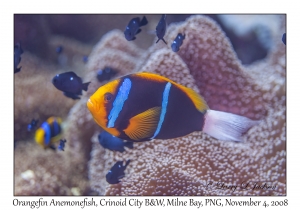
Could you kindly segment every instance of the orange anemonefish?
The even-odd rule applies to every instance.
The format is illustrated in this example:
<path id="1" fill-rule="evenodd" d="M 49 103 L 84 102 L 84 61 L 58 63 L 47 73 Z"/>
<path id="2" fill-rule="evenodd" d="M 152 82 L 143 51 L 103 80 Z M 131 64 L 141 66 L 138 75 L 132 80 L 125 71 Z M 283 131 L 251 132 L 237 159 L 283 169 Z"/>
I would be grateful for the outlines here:
<path id="1" fill-rule="evenodd" d="M 136 141 L 142 141 L 154 139 L 169 139 L 184 136 L 195 131 L 202 131 L 219 140 L 226 140 L 241 141 L 241 135 L 258 122 L 249 119 L 245 117 L 225 112 L 210 110 L 204 99 L 192 89 L 182 86 L 167 78 L 151 73 L 142 73 L 130 74 L 110 82 L 99 88 L 90 98 L 87 103 L 87 106 L 97 124 L 112 135 L 125 140 Z"/>
<path id="2" fill-rule="evenodd" d="M 59 141 L 61 135 L 60 135 L 62 131 L 61 124 L 62 121 L 61 118 L 57 117 L 50 117 L 43 123 L 42 123 L 41 127 L 36 130 L 35 137 L 35 141 L 44 148 L 50 148 L 55 149 L 53 143 Z"/>

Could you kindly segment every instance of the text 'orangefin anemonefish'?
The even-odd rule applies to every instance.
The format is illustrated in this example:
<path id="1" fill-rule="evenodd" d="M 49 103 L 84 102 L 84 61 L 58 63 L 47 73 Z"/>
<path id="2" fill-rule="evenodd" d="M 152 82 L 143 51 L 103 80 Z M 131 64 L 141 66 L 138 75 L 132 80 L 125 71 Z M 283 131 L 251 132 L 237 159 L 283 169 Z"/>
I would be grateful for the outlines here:
<path id="1" fill-rule="evenodd" d="M 226 140 L 241 141 L 241 137 L 249 128 L 258 123 L 245 117 L 225 112 L 210 110 L 204 99 L 193 90 L 176 83 L 169 79 L 155 74 L 143 73 L 130 74 L 110 82 L 99 88 L 90 98 L 87 103 L 88 108 L 92 114 L 96 123 L 100 125 L 106 131 L 119 138 L 132 141 L 142 141 L 154 139 L 169 139 L 184 136 L 195 131 L 202 131 L 219 140 Z"/>
<path id="2" fill-rule="evenodd" d="M 61 122 L 62 122 L 61 118 L 57 117 L 50 117 L 36 130 L 35 137 L 35 141 L 44 148 L 46 149 L 47 148 L 55 149 L 54 144 L 55 142 L 59 141 L 62 131 Z"/>

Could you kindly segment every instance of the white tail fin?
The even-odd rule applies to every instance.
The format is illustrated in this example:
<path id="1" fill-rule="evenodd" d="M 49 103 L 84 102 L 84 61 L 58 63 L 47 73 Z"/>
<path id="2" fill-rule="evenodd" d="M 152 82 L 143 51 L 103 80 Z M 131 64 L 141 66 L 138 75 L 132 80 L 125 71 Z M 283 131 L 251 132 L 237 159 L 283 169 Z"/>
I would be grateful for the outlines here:
<path id="1" fill-rule="evenodd" d="M 249 129 L 253 126 L 259 123 L 261 121 L 254 121 L 246 117 L 237 115 L 230 113 L 218 111 L 211 110 L 207 110 L 206 114 L 205 115 L 205 119 L 203 128 L 203 132 L 204 132 L 215 138 L 219 140 L 232 141 L 242 141 L 241 136 Z"/>

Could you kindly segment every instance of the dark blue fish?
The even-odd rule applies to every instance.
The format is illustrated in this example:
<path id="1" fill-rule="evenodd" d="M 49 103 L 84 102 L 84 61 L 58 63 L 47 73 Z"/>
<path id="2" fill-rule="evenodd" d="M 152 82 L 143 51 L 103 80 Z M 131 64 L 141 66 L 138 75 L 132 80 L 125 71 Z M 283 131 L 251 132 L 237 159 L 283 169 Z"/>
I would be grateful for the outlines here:
<path id="1" fill-rule="evenodd" d="M 20 66 L 18 69 L 18 66 L 21 60 L 21 54 L 23 54 L 23 49 L 22 51 L 21 45 L 22 44 L 18 43 L 14 46 L 14 73 L 16 73 L 20 72 L 21 68 Z"/>
<path id="2" fill-rule="evenodd" d="M 147 24 L 148 22 L 145 16 L 144 16 L 141 21 L 139 17 L 134 18 L 131 20 L 130 21 L 126 28 L 124 32 L 125 38 L 129 41 L 131 41 L 136 39 L 135 35 L 141 32 L 140 26 L 141 27 Z"/>
<path id="3" fill-rule="evenodd" d="M 58 46 L 56 49 L 56 53 L 58 53 L 58 54 L 62 53 L 63 49 L 63 47 L 62 46 Z"/>
<path id="4" fill-rule="evenodd" d="M 61 140 L 63 139 L 60 139 L 59 146 L 58 145 L 58 150 L 64 151 L 64 149 L 66 141 L 65 139 Z"/>
<path id="5" fill-rule="evenodd" d="M 166 30 L 166 25 L 167 27 L 166 20 L 166 15 L 162 15 L 162 16 L 157 26 L 156 27 L 156 34 L 158 38 L 159 39 L 155 42 L 158 43 L 159 40 L 163 40 L 164 43 L 167 44 L 163 37 L 164 37 Z"/>
<path id="6" fill-rule="evenodd" d="M 57 74 L 52 80 L 52 82 L 55 87 L 59 90 L 63 91 L 65 96 L 69 97 L 73 99 L 80 99 L 78 96 L 78 95 L 82 95 L 82 90 L 88 91 L 88 86 L 90 83 L 91 82 L 83 83 L 82 84 L 82 79 L 79 77 L 73 72 L 65 72 L 67 73 Z"/>
<path id="7" fill-rule="evenodd" d="M 32 119 L 31 123 L 29 125 L 28 123 L 27 130 L 29 131 L 33 131 L 35 128 L 39 120 Z"/>
<path id="8" fill-rule="evenodd" d="M 286 33 L 284 33 L 282 37 L 282 41 L 286 46 Z"/>
<path id="9" fill-rule="evenodd" d="M 104 131 L 98 135 L 98 138 L 99 142 L 103 147 L 112 151 L 116 151 L 123 152 L 125 151 L 124 147 L 127 147 L 131 149 L 133 148 L 133 142 L 126 142 L 112 135 L 105 131 Z"/>
<path id="10" fill-rule="evenodd" d="M 184 38 L 185 40 L 185 35 L 182 35 L 180 32 L 176 37 L 171 46 L 171 47 L 174 52 L 178 52 L 181 45 L 182 45 Z"/>
<path id="11" fill-rule="evenodd" d="M 100 82 L 107 80 L 110 80 L 113 76 L 117 74 L 117 70 L 115 70 L 109 67 L 105 67 L 103 70 L 99 70 L 97 73 L 97 77 Z"/>
<path id="12" fill-rule="evenodd" d="M 116 184 L 120 182 L 119 178 L 120 179 L 122 179 L 125 175 L 124 171 L 130 162 L 130 160 L 128 160 L 125 165 L 124 167 L 123 165 L 123 161 L 119 161 L 114 164 L 114 165 L 106 175 L 106 181 L 110 184 Z"/>
<path id="13" fill-rule="evenodd" d="M 83 56 L 83 58 L 82 58 L 84 63 L 87 63 L 88 61 L 88 56 Z"/>

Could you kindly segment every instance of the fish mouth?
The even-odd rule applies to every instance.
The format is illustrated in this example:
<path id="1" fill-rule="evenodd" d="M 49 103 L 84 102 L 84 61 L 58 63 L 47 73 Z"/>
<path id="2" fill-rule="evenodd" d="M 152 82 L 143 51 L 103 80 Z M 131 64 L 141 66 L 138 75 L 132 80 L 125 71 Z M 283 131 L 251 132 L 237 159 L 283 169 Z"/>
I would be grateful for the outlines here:
<path id="1" fill-rule="evenodd" d="M 89 110 L 92 114 L 96 112 L 96 107 L 94 103 L 93 103 L 91 99 L 90 98 L 87 102 L 87 106 Z"/>

